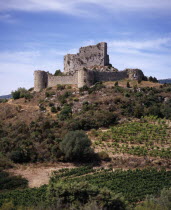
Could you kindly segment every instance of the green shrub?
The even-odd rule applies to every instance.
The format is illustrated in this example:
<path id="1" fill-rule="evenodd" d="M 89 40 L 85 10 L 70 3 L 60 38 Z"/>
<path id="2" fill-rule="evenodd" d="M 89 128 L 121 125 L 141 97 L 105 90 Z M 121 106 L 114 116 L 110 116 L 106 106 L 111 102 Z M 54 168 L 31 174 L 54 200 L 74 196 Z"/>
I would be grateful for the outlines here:
<path id="1" fill-rule="evenodd" d="M 107 111 L 98 110 L 96 111 L 90 110 L 78 116 L 77 116 L 68 122 L 68 128 L 71 130 L 87 130 L 95 128 L 96 129 L 102 127 L 108 127 L 109 125 L 116 124 L 118 120 L 118 119 L 117 115 L 111 112 Z"/>
<path id="2" fill-rule="evenodd" d="M 51 108 L 51 112 L 53 113 L 57 113 L 57 108 L 53 106 Z"/>
<path id="3" fill-rule="evenodd" d="M 80 162 L 84 161 L 88 161 L 91 159 L 93 152 L 93 151 L 90 146 L 91 146 L 91 142 L 86 134 L 82 131 L 70 131 L 72 132 L 68 132 L 60 144 L 60 148 L 63 153 L 64 153 L 66 160 L 75 161 L 80 161 Z"/>
<path id="4" fill-rule="evenodd" d="M 116 87 L 118 86 L 118 82 L 117 80 L 114 84 L 115 88 Z"/>
<path id="5" fill-rule="evenodd" d="M 65 89 L 65 85 L 62 85 L 58 84 L 57 86 L 57 90 L 64 90 Z"/>
<path id="6" fill-rule="evenodd" d="M 9 173 L 2 171 L 0 171 L 0 190 L 9 190 L 19 188 L 23 188 L 27 187 L 28 183 L 28 181 L 24 178 L 22 178 L 18 176 L 10 176 Z"/>
<path id="7" fill-rule="evenodd" d="M 119 194 L 115 194 L 111 192 L 111 191 L 104 188 L 100 189 L 97 187 L 91 185 L 86 182 L 82 182 L 76 183 L 78 182 L 65 183 L 61 182 L 55 183 L 51 182 L 50 186 L 48 189 L 48 197 L 51 203 L 53 203 L 59 200 L 60 200 L 63 205 L 67 206 L 67 204 L 74 204 L 75 208 L 80 210 L 82 206 L 87 205 L 92 201 L 94 201 L 99 210 L 99 208 L 101 208 L 107 210 L 125 210 L 126 206 L 123 197 Z"/>
<path id="8" fill-rule="evenodd" d="M 66 104 L 66 106 L 65 104 L 59 115 L 59 119 L 62 120 L 62 121 L 67 119 L 71 117 L 72 113 L 72 109 L 70 105 Z"/>
<path id="9" fill-rule="evenodd" d="M 156 198 L 153 196 L 147 196 L 146 201 L 141 204 L 136 207 L 135 210 L 155 210 L 153 209 L 158 210 L 170 210 L 171 208 L 171 188 L 167 189 L 165 188 L 161 191 L 160 196 L 161 197 Z"/>
<path id="10" fill-rule="evenodd" d="M 12 91 L 12 94 L 11 92 L 13 99 L 25 98 L 24 97 L 27 99 L 31 98 L 32 96 L 29 91 L 28 91 L 24 88 L 19 88 L 15 91 Z"/>
<path id="11" fill-rule="evenodd" d="M 127 82 L 127 86 L 126 84 L 127 88 L 130 88 L 131 87 L 129 82 Z"/>
<path id="12" fill-rule="evenodd" d="M 84 87 L 79 88 L 79 92 L 82 92 L 90 90 L 88 89 L 90 88 L 86 85 L 82 86 Z"/>
<path id="13" fill-rule="evenodd" d="M 0 152 L 0 170 L 3 169 L 11 168 L 13 165 L 12 161 L 6 157 Z"/>
<path id="14" fill-rule="evenodd" d="M 45 95 L 46 97 L 50 97 L 56 94 L 54 93 L 56 92 L 52 91 L 50 92 L 46 92 Z"/>
<path id="15" fill-rule="evenodd" d="M 62 74 L 61 70 L 56 70 L 54 74 L 54 76 L 63 76 L 63 72 Z"/>
<path id="16" fill-rule="evenodd" d="M 13 151 L 10 153 L 10 158 L 13 162 L 18 163 L 22 163 L 31 161 L 30 160 L 30 156 L 28 152 L 26 151 L 22 151 L 21 149 L 17 149 L 19 150 Z"/>
<path id="17" fill-rule="evenodd" d="M 95 85 L 88 89 L 88 93 L 90 94 L 96 91 L 98 91 L 102 89 L 103 88 L 105 88 L 105 85 L 101 82 L 97 82 Z"/>

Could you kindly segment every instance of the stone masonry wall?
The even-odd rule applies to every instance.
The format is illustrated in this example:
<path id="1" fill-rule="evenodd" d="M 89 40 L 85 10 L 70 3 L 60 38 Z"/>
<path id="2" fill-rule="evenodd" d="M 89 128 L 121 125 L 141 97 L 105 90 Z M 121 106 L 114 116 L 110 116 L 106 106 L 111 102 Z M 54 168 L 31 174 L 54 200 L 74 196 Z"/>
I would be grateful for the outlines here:
<path id="1" fill-rule="evenodd" d="M 64 85 L 67 84 L 73 85 L 71 84 L 77 84 L 78 82 L 78 72 L 73 73 L 75 74 L 70 75 L 58 76 L 54 76 L 50 74 L 48 74 L 48 83 L 47 87 L 52 87 L 57 85 L 58 84 Z"/>
<path id="2" fill-rule="evenodd" d="M 88 68 L 89 67 L 97 65 L 100 66 L 104 66 L 109 65 L 109 56 L 107 53 L 107 43 L 103 42 L 100 43 L 96 45 L 93 45 L 85 47 L 81 47 L 78 54 L 69 54 L 65 56 L 64 57 L 64 73 L 73 72 L 77 70 L 81 69 L 84 67 Z"/>

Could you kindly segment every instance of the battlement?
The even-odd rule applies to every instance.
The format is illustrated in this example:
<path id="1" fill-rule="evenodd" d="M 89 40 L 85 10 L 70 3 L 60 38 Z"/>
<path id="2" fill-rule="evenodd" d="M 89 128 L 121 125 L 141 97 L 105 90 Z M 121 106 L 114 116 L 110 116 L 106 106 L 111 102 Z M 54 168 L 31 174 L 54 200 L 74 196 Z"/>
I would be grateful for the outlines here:
<path id="1" fill-rule="evenodd" d="M 92 45 L 84 47 L 82 47 L 79 49 L 79 53 L 75 54 L 69 54 L 65 56 L 64 57 L 64 73 L 72 72 L 80 69 L 84 67 L 88 68 L 96 65 L 101 66 L 105 66 L 109 65 L 109 56 L 107 53 L 107 43 L 103 42 L 100 43 L 96 45 Z"/>

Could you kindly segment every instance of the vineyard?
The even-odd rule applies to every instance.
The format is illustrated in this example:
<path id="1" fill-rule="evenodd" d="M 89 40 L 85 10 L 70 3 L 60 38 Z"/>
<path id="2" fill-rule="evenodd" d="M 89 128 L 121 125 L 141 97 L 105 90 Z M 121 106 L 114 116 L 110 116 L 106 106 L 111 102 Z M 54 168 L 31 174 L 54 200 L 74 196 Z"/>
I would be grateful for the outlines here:
<path id="1" fill-rule="evenodd" d="M 167 159 L 171 159 L 171 130 L 167 124 L 166 120 L 158 119 L 150 117 L 141 118 L 140 122 L 133 122 L 122 124 L 112 127 L 108 130 L 104 132 L 99 130 L 92 130 L 91 134 L 95 139 L 94 143 L 94 147 L 99 147 L 107 150 L 113 154 L 118 154 L 118 153 L 135 155 L 142 156 L 147 156 L 158 157 Z"/>
<path id="2" fill-rule="evenodd" d="M 81 185 L 81 183 L 88 183 L 89 185 L 98 189 L 105 189 L 109 190 L 113 193 L 123 195 L 126 201 L 131 205 L 135 204 L 145 199 L 147 195 L 158 195 L 163 188 L 167 188 L 171 187 L 171 171 L 166 171 L 164 170 L 158 171 L 154 169 L 134 170 L 130 170 L 126 171 L 120 170 L 113 171 L 113 169 L 104 169 L 102 168 L 94 169 L 90 167 L 79 167 L 81 168 L 68 169 L 64 169 L 54 172 L 51 178 L 48 186 L 45 185 L 39 188 L 28 189 L 20 190 L 15 190 L 8 192 L 0 193 L 0 207 L 5 202 L 13 201 L 11 202 L 16 206 L 39 206 L 43 204 L 43 207 L 49 203 L 49 198 L 48 196 L 52 197 L 52 195 L 47 192 L 51 187 L 51 192 L 55 192 L 52 189 L 56 184 L 61 183 L 63 187 L 69 185 L 72 183 L 76 183 Z"/>
<path id="3" fill-rule="evenodd" d="M 130 203 L 138 202 L 144 200 L 146 196 L 151 194 L 154 195 L 158 194 L 164 187 L 171 187 L 171 171 L 167 172 L 163 170 L 162 171 L 158 171 L 154 169 L 150 170 L 148 169 L 142 170 L 136 169 L 138 170 L 130 170 L 126 171 L 118 170 L 114 171 L 111 169 L 95 169 L 87 168 L 78 168 L 69 170 L 61 171 L 54 173 L 54 175 L 51 179 L 50 183 L 54 183 L 59 181 L 62 179 L 64 182 L 69 183 L 74 181 L 79 182 L 88 182 L 89 184 L 97 186 L 99 188 L 105 187 L 110 190 L 116 193 L 122 193 L 126 200 Z"/>

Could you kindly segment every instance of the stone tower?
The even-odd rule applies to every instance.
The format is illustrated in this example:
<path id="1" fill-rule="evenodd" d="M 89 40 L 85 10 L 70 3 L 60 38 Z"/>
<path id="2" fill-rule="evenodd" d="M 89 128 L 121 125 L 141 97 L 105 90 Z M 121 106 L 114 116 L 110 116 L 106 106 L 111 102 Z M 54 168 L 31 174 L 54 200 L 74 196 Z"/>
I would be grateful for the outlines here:
<path id="1" fill-rule="evenodd" d="M 64 73 L 74 72 L 75 71 L 83 68 L 84 67 L 88 68 L 94 66 L 105 66 L 109 65 L 109 56 L 107 53 L 107 43 L 103 42 L 100 43 L 96 45 L 94 45 L 83 47 L 82 46 L 79 50 L 79 53 L 75 54 L 69 54 L 65 56 L 64 57 Z"/>
<path id="2" fill-rule="evenodd" d="M 44 88 L 46 88 L 48 84 L 48 73 L 44 71 L 43 71 L 38 70 L 34 72 L 34 90 L 37 92 Z"/>

